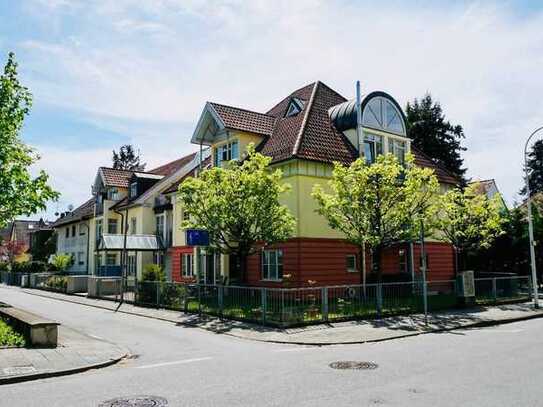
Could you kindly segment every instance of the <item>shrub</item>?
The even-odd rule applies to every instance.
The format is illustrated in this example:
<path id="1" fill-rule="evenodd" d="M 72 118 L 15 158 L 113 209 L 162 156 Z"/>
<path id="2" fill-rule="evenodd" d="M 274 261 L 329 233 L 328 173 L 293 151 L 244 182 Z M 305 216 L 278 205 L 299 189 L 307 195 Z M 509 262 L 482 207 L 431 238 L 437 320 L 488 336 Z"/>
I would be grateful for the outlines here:
<path id="1" fill-rule="evenodd" d="M 12 263 L 11 267 L 11 271 L 15 273 L 29 273 L 30 271 L 30 263 L 29 261 L 26 261 L 22 262 L 16 262 Z"/>
<path id="2" fill-rule="evenodd" d="M 7 323 L 0 319 L 0 346 L 8 346 L 21 347 L 25 346 L 25 341 L 23 336 L 13 330 Z"/>
<path id="3" fill-rule="evenodd" d="M 163 270 L 161 266 L 154 264 L 148 264 L 144 266 L 144 269 L 142 275 L 142 281 L 157 281 L 162 282 L 166 280 L 164 271 Z"/>
<path id="4" fill-rule="evenodd" d="M 74 261 L 73 256 L 66 254 L 56 254 L 52 257 L 51 262 L 51 263 L 55 268 L 55 269 L 61 272 L 65 272 L 68 268 L 72 266 Z"/>
<path id="5" fill-rule="evenodd" d="M 0 261 L 0 272 L 5 271 L 9 271 L 9 266 L 7 262 Z"/>
<path id="6" fill-rule="evenodd" d="M 51 276 L 46 280 L 45 285 L 48 288 L 52 289 L 56 291 L 66 292 L 67 288 L 67 278 L 62 276 Z"/>

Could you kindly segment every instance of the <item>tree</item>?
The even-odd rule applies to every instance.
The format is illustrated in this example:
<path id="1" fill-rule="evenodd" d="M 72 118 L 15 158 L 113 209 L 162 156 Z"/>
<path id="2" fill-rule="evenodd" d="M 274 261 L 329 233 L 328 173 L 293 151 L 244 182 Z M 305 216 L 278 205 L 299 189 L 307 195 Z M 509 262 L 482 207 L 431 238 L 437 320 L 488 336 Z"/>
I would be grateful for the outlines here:
<path id="1" fill-rule="evenodd" d="M 189 178 L 180 185 L 178 196 L 184 208 L 190 215 L 189 219 L 183 222 L 182 227 L 208 230 L 210 241 L 210 249 L 216 252 L 237 256 L 240 261 L 240 276 L 242 281 L 246 280 L 247 257 L 256 252 L 259 244 L 266 245 L 286 240 L 294 233 L 295 219 L 286 207 L 279 203 L 279 197 L 290 190 L 290 186 L 281 182 L 282 172 L 279 170 L 271 171 L 268 167 L 272 159 L 256 152 L 252 144 L 247 149 L 247 158 L 240 163 L 233 161 L 225 168 L 216 167 L 203 171 L 198 178 Z"/>
<path id="2" fill-rule="evenodd" d="M 392 154 L 379 156 L 374 164 L 367 164 L 365 160 L 359 159 L 347 167 L 336 162 L 329 185 L 331 192 L 327 193 L 319 184 L 315 186 L 312 194 L 318 205 L 317 212 L 326 218 L 331 227 L 343 233 L 348 241 L 358 246 L 360 251 L 360 269 L 363 274 L 362 253 L 364 245 L 369 245 L 376 260 L 378 282 L 382 280 L 381 266 L 383 249 L 403 240 L 408 240 L 418 236 L 420 224 L 424 222 L 426 227 L 430 227 L 435 209 L 436 198 L 439 192 L 439 183 L 432 170 L 415 166 L 412 155 L 408 155 L 404 168 Z"/>
<path id="3" fill-rule="evenodd" d="M 20 135 L 23 125 L 24 119 L 29 113 L 32 103 L 32 96 L 28 89 L 20 84 L 17 75 L 17 64 L 13 53 L 9 53 L 7 62 L 3 73 L 0 77 L 0 228 L 4 227 L 8 222 L 21 215 L 30 215 L 46 208 L 47 201 L 58 199 L 59 195 L 48 184 L 48 176 L 44 171 L 40 171 L 36 177 L 32 177 L 29 169 L 39 158 L 35 151 L 21 141 Z"/>
<path id="4" fill-rule="evenodd" d="M 113 164 L 113 168 L 115 169 L 135 171 L 144 171 L 146 163 L 140 163 L 140 156 L 138 151 L 137 155 L 132 145 L 128 144 L 121 146 L 118 153 L 114 149 L 112 158 Z"/>
<path id="5" fill-rule="evenodd" d="M 461 152 L 466 150 L 461 144 L 461 140 L 465 138 L 463 130 L 460 125 L 453 125 L 446 120 L 441 106 L 438 102 L 434 102 L 430 94 L 428 92 L 421 100 L 416 99 L 412 102 L 408 102 L 406 106 L 407 132 L 408 136 L 413 140 L 412 145 L 426 154 L 435 162 L 443 166 L 458 177 L 459 179 L 464 180 L 466 170 L 463 166 L 463 160 L 461 157 Z"/>
<path id="6" fill-rule="evenodd" d="M 543 140 L 537 140 L 533 145 L 528 153 L 527 162 L 528 175 L 531 195 L 534 195 L 538 193 L 543 192 Z M 527 192 L 525 184 L 520 191 L 522 195 L 526 196 Z"/>
<path id="7" fill-rule="evenodd" d="M 455 248 L 455 271 L 459 272 L 459 267 L 465 267 L 465 256 L 468 250 L 476 250 L 480 248 L 488 248 L 496 238 L 502 234 L 506 218 L 503 214 L 503 202 L 498 193 L 491 199 L 479 191 L 477 184 L 473 184 L 463 190 L 457 189 L 448 190 L 441 198 L 440 210 L 436 225 L 437 229 L 442 232 L 443 236 Z"/>
<path id="8" fill-rule="evenodd" d="M 9 264 L 13 265 L 14 261 L 15 263 L 19 257 L 27 252 L 28 248 L 24 241 L 16 240 L 11 240 L 3 243 L 0 247 L 0 258 L 4 258 Z"/>

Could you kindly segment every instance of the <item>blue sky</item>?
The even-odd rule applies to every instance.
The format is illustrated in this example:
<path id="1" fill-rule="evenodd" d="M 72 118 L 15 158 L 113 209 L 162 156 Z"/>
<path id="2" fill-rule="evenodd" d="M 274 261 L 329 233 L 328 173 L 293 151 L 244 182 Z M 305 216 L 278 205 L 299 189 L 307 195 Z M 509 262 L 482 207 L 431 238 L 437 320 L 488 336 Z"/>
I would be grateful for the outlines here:
<path id="1" fill-rule="evenodd" d="M 352 1 L 279 1 L 115 0 L 25 0 L 0 2 L 0 56 L 3 60 L 9 50 L 15 51 L 20 67 L 21 79 L 34 93 L 34 105 L 22 137 L 42 154 L 38 167 L 48 170 L 53 185 L 63 194 L 61 200 L 49 207 L 46 216 L 86 200 L 98 165 L 110 165 L 111 150 L 128 141 L 139 147 L 149 168 L 196 149 L 188 142 L 205 101 L 210 100 L 264 111 L 292 90 L 319 79 L 349 98 L 354 94 L 354 81 L 361 79 L 363 91 L 386 90 L 402 104 L 429 91 L 441 102 L 449 120 L 465 127 L 466 162 L 471 178 L 495 178 L 509 203 L 514 200 L 521 183 L 522 142 L 533 128 L 543 123 L 543 104 L 537 99 L 543 92 L 543 4 L 538 1 L 433 1 L 356 2 Z"/>

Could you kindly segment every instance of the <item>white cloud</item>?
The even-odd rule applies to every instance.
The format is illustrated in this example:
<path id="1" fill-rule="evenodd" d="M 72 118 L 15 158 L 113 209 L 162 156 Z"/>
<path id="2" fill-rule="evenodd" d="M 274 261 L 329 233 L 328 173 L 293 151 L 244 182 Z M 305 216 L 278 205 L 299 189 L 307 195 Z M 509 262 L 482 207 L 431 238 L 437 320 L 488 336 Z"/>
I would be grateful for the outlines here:
<path id="1" fill-rule="evenodd" d="M 417 8 L 397 2 L 378 6 L 354 2 L 296 1 L 230 1 L 209 3 L 204 1 L 124 1 L 91 3 L 71 19 L 79 19 L 80 28 L 61 39 L 26 40 L 22 45 L 28 56 L 30 85 L 36 96 L 51 104 L 100 117 L 107 124 L 116 120 L 170 124 L 185 123 L 184 133 L 163 138 L 148 129 L 141 135 L 136 124 L 126 126 L 135 143 L 145 145 L 145 152 L 153 161 L 171 150 L 171 143 L 178 143 L 178 151 L 188 151 L 189 131 L 207 99 L 264 110 L 294 89 L 319 78 L 348 97 L 353 95 L 355 79 L 360 79 L 366 91 L 381 89 L 393 94 L 401 103 L 430 91 L 440 100 L 449 119 L 464 126 L 469 150 L 465 155 L 470 176 L 482 178 L 495 178 L 508 199 L 512 199 L 521 182 L 521 145 L 533 127 L 543 121 L 543 105 L 537 100 L 543 89 L 540 68 L 543 64 L 543 13 L 515 17 L 507 7 L 480 3 L 464 6 Z M 65 188 L 77 188 L 75 182 Z"/>

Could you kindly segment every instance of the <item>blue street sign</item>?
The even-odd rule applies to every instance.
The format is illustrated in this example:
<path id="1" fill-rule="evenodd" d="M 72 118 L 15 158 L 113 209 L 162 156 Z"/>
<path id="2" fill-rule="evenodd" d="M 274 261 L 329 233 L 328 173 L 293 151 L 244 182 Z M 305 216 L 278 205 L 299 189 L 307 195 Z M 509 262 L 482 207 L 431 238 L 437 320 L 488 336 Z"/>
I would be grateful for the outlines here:
<path id="1" fill-rule="evenodd" d="M 204 230 L 192 229 L 186 229 L 186 244 L 189 246 L 209 246 L 209 236 L 208 232 Z"/>

